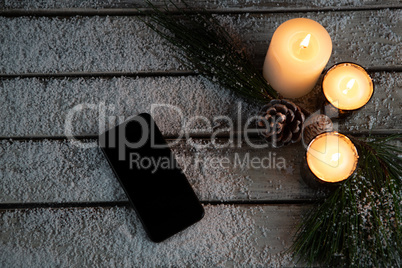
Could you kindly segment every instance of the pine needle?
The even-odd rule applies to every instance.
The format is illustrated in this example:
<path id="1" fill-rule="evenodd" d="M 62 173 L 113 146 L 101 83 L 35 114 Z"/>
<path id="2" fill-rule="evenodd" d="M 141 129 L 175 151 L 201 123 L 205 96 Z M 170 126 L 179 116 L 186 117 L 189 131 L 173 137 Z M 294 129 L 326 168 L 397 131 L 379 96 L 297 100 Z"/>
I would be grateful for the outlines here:
<path id="1" fill-rule="evenodd" d="M 230 35 L 211 14 L 190 9 L 187 5 L 183 8 L 179 7 L 171 1 L 170 2 L 178 12 L 173 13 L 168 10 L 167 6 L 162 10 L 159 9 L 149 1 L 146 1 L 152 12 L 146 14 L 151 21 L 143 20 L 144 23 L 175 47 L 179 55 L 179 61 L 186 67 L 204 76 L 213 82 L 217 84 L 252 100 L 265 101 L 278 97 L 277 92 L 268 84 L 259 71 L 252 65 L 243 48 L 236 44 L 236 43 Z"/>
<path id="2" fill-rule="evenodd" d="M 402 134 L 381 139 L 378 138 L 370 141 L 352 138 L 359 151 L 359 166 L 355 174 L 332 193 L 323 204 L 314 208 L 301 224 L 297 233 L 295 241 L 291 249 L 302 259 L 306 260 L 309 265 L 319 263 L 351 267 L 400 267 L 402 255 L 402 220 L 401 215 L 402 189 L 401 185 L 402 177 L 402 151 L 400 147 L 388 144 L 391 140 L 402 139 Z"/>

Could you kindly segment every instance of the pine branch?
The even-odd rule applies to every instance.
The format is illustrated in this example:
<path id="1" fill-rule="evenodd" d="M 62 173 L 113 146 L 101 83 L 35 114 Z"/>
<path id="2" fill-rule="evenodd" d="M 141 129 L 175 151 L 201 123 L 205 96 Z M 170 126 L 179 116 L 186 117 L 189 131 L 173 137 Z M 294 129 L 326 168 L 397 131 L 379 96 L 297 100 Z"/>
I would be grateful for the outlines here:
<path id="1" fill-rule="evenodd" d="M 266 81 L 261 74 L 251 63 L 242 47 L 238 46 L 230 35 L 211 14 L 190 9 L 186 4 L 185 8 L 178 7 L 174 2 L 170 2 L 178 12 L 174 14 L 168 11 L 167 5 L 164 10 L 160 10 L 149 1 L 146 1 L 152 12 L 148 14 L 150 21 L 143 19 L 144 23 L 175 47 L 176 47 L 179 55 L 179 61 L 188 68 L 193 70 L 219 85 L 250 99 L 266 102 L 268 100 L 279 97 L 277 93 Z M 191 16 L 190 12 L 195 13 Z"/>
<path id="2" fill-rule="evenodd" d="M 358 168 L 355 174 L 332 193 L 321 206 L 315 207 L 302 222 L 297 233 L 295 241 L 291 249 L 301 258 L 306 260 L 309 264 L 318 263 L 330 264 L 339 266 L 366 267 L 400 267 L 402 260 L 402 220 L 401 215 L 402 189 L 401 185 L 402 175 L 402 169 L 401 148 L 387 143 L 393 140 L 400 139 L 402 135 L 398 135 L 382 139 L 376 139 L 369 141 L 353 138 L 352 139 L 358 149 L 360 158 Z"/>

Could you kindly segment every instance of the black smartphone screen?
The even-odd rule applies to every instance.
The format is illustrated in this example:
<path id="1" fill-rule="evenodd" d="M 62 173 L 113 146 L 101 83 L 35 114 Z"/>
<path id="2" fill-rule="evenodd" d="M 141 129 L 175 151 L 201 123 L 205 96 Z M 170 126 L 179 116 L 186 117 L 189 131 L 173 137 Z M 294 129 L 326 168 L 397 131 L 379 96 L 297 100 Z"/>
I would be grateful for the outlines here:
<path id="1" fill-rule="evenodd" d="M 204 214 L 204 210 L 187 179 L 177 163 L 172 152 L 165 141 L 160 131 L 149 114 L 143 113 L 107 131 L 99 136 L 99 146 L 108 160 L 113 170 L 141 221 L 150 239 L 155 242 L 159 242 L 186 228 L 201 219 Z"/>

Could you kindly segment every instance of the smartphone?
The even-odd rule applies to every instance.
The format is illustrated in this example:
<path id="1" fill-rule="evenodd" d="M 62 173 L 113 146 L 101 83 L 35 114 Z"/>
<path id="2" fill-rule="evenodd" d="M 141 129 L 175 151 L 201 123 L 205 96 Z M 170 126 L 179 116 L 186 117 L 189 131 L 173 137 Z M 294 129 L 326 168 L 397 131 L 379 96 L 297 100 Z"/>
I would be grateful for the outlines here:
<path id="1" fill-rule="evenodd" d="M 202 219 L 204 212 L 203 208 L 182 170 L 178 165 L 173 154 L 151 116 L 146 113 L 142 113 L 105 132 L 99 136 L 99 146 L 106 157 L 123 189 L 141 221 L 144 228 L 150 239 L 155 242 L 160 242 L 175 234 Z"/>

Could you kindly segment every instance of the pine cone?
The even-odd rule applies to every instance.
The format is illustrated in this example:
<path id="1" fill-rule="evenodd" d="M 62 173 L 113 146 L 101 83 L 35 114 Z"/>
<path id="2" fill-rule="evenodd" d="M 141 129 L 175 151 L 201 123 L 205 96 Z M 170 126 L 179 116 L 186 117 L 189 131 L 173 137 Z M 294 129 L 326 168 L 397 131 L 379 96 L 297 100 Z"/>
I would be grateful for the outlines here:
<path id="1" fill-rule="evenodd" d="M 260 133 L 268 142 L 272 143 L 273 147 L 280 147 L 287 144 L 297 142 L 301 140 L 301 132 L 303 123 L 305 119 L 305 116 L 299 107 L 293 103 L 286 100 L 274 99 L 262 108 L 257 121 L 257 127 L 260 131 Z"/>

